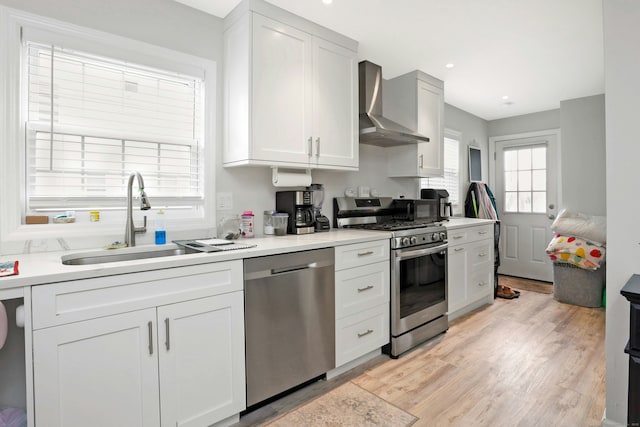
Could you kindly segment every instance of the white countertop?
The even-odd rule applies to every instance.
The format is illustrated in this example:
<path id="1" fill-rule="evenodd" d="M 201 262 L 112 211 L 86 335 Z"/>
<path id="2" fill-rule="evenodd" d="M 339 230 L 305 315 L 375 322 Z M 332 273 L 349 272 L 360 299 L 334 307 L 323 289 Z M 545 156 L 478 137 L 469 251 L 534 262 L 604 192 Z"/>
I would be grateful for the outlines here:
<path id="1" fill-rule="evenodd" d="M 76 253 L 87 253 L 93 250 L 79 250 L 26 254 L 8 255 L 2 257 L 3 261 L 18 260 L 20 274 L 15 276 L 0 277 L 0 291 L 8 289 L 65 281 L 177 267 L 249 258 L 358 243 L 390 238 L 390 232 L 379 231 L 335 229 L 331 231 L 304 235 L 293 235 L 262 237 L 250 239 L 242 239 L 237 242 L 256 244 L 256 247 L 222 252 L 202 253 L 87 265 L 62 265 L 61 256 Z M 493 223 L 493 220 L 454 217 L 443 224 L 449 229 L 453 229 Z M 172 243 L 162 246 L 168 249 L 178 247 Z M 144 245 L 136 248 L 158 248 L 154 245 Z"/>
<path id="2" fill-rule="evenodd" d="M 492 224 L 496 222 L 494 220 L 486 219 L 481 219 L 461 217 L 452 217 L 447 221 L 442 224 L 445 225 L 447 229 L 454 229 L 467 227 L 480 225 L 487 224 Z"/>
<path id="3" fill-rule="evenodd" d="M 240 239 L 238 243 L 256 244 L 256 247 L 222 252 L 201 253 L 88 265 L 62 265 L 61 256 L 77 253 L 89 253 L 93 250 L 78 250 L 12 255 L 2 255 L 2 261 L 19 260 L 19 275 L 0 277 L 0 291 L 8 289 L 65 281 L 177 267 L 257 257 L 299 251 L 331 247 L 390 238 L 390 233 L 378 231 L 348 230 L 330 230 L 332 231 L 302 235 L 290 235 L 244 239 Z M 142 245 L 135 248 L 157 248 L 157 245 Z M 168 249 L 178 247 L 173 244 L 162 245 Z"/>

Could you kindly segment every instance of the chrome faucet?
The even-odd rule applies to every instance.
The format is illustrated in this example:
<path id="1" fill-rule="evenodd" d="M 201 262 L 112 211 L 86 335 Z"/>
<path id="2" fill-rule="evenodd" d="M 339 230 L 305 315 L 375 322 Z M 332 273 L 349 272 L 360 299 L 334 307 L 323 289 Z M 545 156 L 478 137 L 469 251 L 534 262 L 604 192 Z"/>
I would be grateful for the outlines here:
<path id="1" fill-rule="evenodd" d="M 132 192 L 133 180 L 137 177 L 138 184 L 141 201 L 140 210 L 149 210 L 151 207 L 147 196 L 144 190 L 144 182 L 142 177 L 139 172 L 136 171 L 131 173 L 128 180 L 127 193 L 127 213 L 125 235 L 124 242 L 129 247 L 135 246 L 135 233 L 146 233 L 147 218 L 145 214 L 144 219 L 144 223 L 143 227 L 135 227 L 133 220 L 132 209 Z"/>

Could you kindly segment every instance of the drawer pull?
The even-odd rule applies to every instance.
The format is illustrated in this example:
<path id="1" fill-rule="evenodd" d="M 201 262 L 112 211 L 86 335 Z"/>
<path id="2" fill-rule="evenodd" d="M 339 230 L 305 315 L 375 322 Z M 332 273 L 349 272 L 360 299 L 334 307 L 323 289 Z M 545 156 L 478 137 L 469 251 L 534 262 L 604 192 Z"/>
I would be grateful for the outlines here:
<path id="1" fill-rule="evenodd" d="M 361 338 L 374 332 L 373 330 L 369 329 L 365 332 L 356 334 L 358 335 L 358 338 Z"/>
<path id="2" fill-rule="evenodd" d="M 363 288 L 358 288 L 358 292 L 363 292 L 374 288 L 374 286 L 373 285 L 369 285 Z"/>
<path id="3" fill-rule="evenodd" d="M 455 240 L 463 238 L 463 235 L 457 235 L 453 236 L 453 239 Z"/>
<path id="4" fill-rule="evenodd" d="M 478 231 L 478 235 L 479 234 L 483 235 L 489 233 L 485 230 L 481 231 Z"/>
<path id="5" fill-rule="evenodd" d="M 360 252 L 356 255 L 360 256 L 358 257 L 362 256 L 366 256 L 374 254 L 374 251 L 368 251 L 364 252 Z"/>
<path id="6" fill-rule="evenodd" d="M 481 282 L 480 283 L 479 281 L 478 286 L 485 286 L 487 283 L 483 281 Z"/>
<path id="7" fill-rule="evenodd" d="M 479 257 L 483 257 L 487 256 L 487 253 L 482 253 L 478 254 Z"/>
<path id="8" fill-rule="evenodd" d="M 457 252 L 462 251 L 466 248 L 455 248 L 454 251 Z"/>
<path id="9" fill-rule="evenodd" d="M 150 355 L 153 355 L 153 324 L 150 320 L 148 323 L 148 333 L 149 343 L 148 350 Z"/>

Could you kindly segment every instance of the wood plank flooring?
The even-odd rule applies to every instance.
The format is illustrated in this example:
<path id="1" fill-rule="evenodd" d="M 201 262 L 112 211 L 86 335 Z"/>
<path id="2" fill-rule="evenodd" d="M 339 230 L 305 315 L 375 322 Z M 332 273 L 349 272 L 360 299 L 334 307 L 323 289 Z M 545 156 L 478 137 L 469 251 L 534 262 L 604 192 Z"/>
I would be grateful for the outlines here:
<path id="1" fill-rule="evenodd" d="M 521 297 L 513 300 L 497 299 L 493 305 L 483 307 L 452 322 L 449 331 L 395 360 L 380 356 L 354 370 L 332 380 L 318 382 L 242 417 L 239 425 L 259 425 L 301 405 L 347 381 L 351 381 L 419 418 L 416 426 L 599 426 L 604 409 L 605 387 L 605 313 L 603 309 L 585 308 L 556 302 L 551 295 L 521 290 Z"/>

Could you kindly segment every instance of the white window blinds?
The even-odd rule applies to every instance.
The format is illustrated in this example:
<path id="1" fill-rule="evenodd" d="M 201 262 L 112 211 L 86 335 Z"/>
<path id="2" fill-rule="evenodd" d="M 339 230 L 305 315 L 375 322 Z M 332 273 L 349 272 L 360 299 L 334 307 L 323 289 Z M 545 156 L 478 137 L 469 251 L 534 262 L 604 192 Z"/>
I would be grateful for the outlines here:
<path id="1" fill-rule="evenodd" d="M 433 177 L 421 179 L 421 188 L 431 188 L 446 189 L 449 193 L 449 201 L 454 205 L 458 205 L 460 201 L 459 190 L 459 177 L 460 173 L 459 164 L 459 144 L 457 140 L 444 137 L 444 173 L 443 177 Z"/>
<path id="2" fill-rule="evenodd" d="M 108 199 L 126 197 L 126 181 L 131 171 L 137 170 L 143 175 L 148 195 L 165 205 L 180 204 L 198 204 L 203 195 L 203 184 L 204 82 L 200 79 L 49 45 L 26 43 L 27 113 L 26 151 L 27 197 L 28 209 L 67 206 L 109 205 Z"/>

